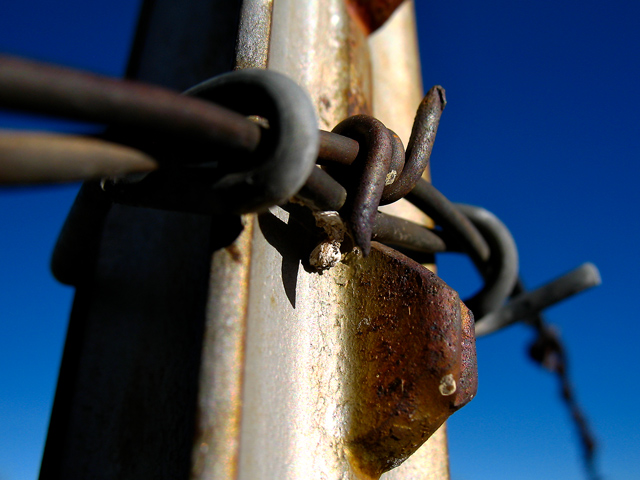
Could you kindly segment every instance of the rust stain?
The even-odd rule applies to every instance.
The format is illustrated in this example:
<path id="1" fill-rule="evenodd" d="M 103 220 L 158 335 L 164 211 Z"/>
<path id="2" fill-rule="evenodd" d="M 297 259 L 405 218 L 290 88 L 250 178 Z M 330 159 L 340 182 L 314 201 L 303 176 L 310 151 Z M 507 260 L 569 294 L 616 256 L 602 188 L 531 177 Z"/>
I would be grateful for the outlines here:
<path id="1" fill-rule="evenodd" d="M 349 305 L 351 324 L 348 332 L 351 351 L 347 357 L 345 371 L 353 372 L 349 399 L 351 415 L 346 444 L 347 454 L 354 469 L 364 479 L 377 478 L 383 473 L 399 465 L 422 445 L 452 413 L 470 401 L 477 390 L 477 372 L 472 315 L 460 300 L 457 294 L 432 272 L 394 250 L 374 242 L 370 257 L 352 260 L 353 276 L 347 287 L 353 289 L 353 302 Z"/>
<path id="2" fill-rule="evenodd" d="M 351 15 L 359 20 L 366 32 L 369 34 L 381 27 L 391 16 L 404 0 L 347 0 L 347 7 Z"/>
<path id="3" fill-rule="evenodd" d="M 236 243 L 232 243 L 232 244 L 226 247 L 225 248 L 234 262 L 237 263 L 241 263 L 242 261 L 243 253 L 240 249 Z"/>

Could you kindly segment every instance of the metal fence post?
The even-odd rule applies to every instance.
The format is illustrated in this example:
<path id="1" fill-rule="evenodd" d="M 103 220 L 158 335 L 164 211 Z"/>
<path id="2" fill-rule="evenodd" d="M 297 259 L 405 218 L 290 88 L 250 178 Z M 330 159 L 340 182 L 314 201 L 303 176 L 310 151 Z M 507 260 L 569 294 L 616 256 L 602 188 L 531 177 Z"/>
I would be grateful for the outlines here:
<path id="1" fill-rule="evenodd" d="M 78 286 L 40 478 L 167 478 L 222 479 L 277 478 L 346 479 L 367 478 L 344 445 L 353 421 L 348 405 L 355 378 L 349 356 L 349 335 L 355 322 L 349 307 L 357 293 L 346 287 L 354 273 L 342 264 L 321 275 L 304 267 L 309 247 L 285 210 L 277 207 L 263 214 L 238 218 L 183 214 L 116 206 L 109 212 L 90 280 Z M 354 113 L 374 113 L 406 141 L 415 110 L 422 96 L 412 3 L 408 0 L 382 29 L 369 37 L 343 0 L 264 0 L 189 2 L 156 1 L 145 4 L 129 72 L 129 76 L 181 90 L 217 73 L 236 67 L 265 67 L 286 73 L 310 92 L 322 128 L 327 129 Z M 382 476 L 389 479 L 448 479 L 446 436 L 443 428 L 400 467 Z M 407 205 L 395 211 L 416 218 Z"/>

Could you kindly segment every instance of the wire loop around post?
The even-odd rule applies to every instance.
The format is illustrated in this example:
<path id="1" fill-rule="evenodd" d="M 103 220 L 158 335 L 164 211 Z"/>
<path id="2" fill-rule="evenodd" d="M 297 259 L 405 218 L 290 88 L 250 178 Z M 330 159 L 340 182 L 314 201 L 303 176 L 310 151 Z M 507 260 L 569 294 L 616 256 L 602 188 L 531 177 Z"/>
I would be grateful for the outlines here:
<path id="1" fill-rule="evenodd" d="M 170 203 L 177 204 L 186 201 L 182 208 L 210 213 L 245 213 L 259 211 L 286 201 L 298 192 L 311 174 L 318 154 L 319 134 L 314 108 L 307 94 L 289 78 L 276 72 L 266 70 L 250 69 L 232 72 L 210 79 L 188 90 L 186 94 L 210 101 L 245 115 L 255 115 L 266 118 L 270 127 L 264 131 L 258 153 L 248 169 L 244 166 L 239 171 L 229 159 L 217 163 L 217 168 L 212 170 L 207 164 L 182 169 L 189 185 L 179 184 L 175 197 L 167 194 L 175 189 L 176 176 L 163 172 L 149 174 L 147 178 L 134 184 L 115 182 L 109 187 L 116 201 L 154 206 L 163 205 L 168 209 L 172 209 Z M 211 150 L 211 158 L 216 160 L 216 150 Z"/>

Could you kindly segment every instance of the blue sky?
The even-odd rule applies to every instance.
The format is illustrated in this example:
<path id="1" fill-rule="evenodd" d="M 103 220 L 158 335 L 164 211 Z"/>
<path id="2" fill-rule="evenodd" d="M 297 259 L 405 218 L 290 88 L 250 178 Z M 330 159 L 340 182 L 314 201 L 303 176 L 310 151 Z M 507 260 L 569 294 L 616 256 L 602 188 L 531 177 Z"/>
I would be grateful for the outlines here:
<path id="1" fill-rule="evenodd" d="M 537 286 L 585 261 L 593 261 L 600 269 L 604 284 L 548 311 L 547 319 L 559 326 L 568 348 L 575 388 L 596 432 L 601 447 L 599 467 L 605 479 L 637 479 L 637 453 L 640 448 L 639 417 L 631 402 L 638 395 L 636 341 L 640 329 L 634 317 L 634 302 L 637 297 L 639 257 L 637 250 L 639 201 L 638 176 L 640 109 L 639 77 L 640 11 L 637 3 L 620 1 L 542 1 L 530 2 L 492 1 L 417 2 L 425 86 L 440 82 L 447 90 L 448 104 L 442 119 L 432 157 L 433 182 L 452 200 L 481 205 L 497 214 L 511 230 L 519 247 L 522 277 L 529 286 Z M 525 359 L 525 350 L 532 336 L 525 327 L 515 327 L 478 342 L 480 376 L 478 397 L 450 421 L 451 467 L 454 480 L 483 479 L 583 478 L 574 428 L 558 397 L 556 380 Z M 442 277 L 460 290 L 474 289 L 472 269 L 462 260 L 444 256 L 440 270 Z"/>
<path id="2" fill-rule="evenodd" d="M 632 403 L 639 396 L 637 346 L 640 328 L 634 317 L 640 267 L 638 248 L 640 121 L 640 6 L 628 1 L 477 1 L 417 2 L 424 85 L 443 84 L 448 100 L 432 156 L 433 183 L 453 201 L 482 205 L 497 214 L 511 230 L 519 247 L 522 274 L 527 285 L 535 287 L 589 260 L 599 266 L 604 284 L 546 312 L 549 321 L 559 326 L 569 351 L 574 386 L 601 446 L 599 466 L 605 479 L 635 479 L 640 447 L 640 418 Z M 78 186 L 57 186 L 32 189 L 2 189 L 0 197 L 0 480 L 35 479 L 38 471 L 73 291 L 54 282 L 48 270 L 50 251 Z M 519 325 L 478 341 L 480 381 L 478 397 L 449 421 L 452 480 L 493 479 L 584 479 L 575 429 L 559 397 L 556 379 L 527 360 L 525 351 L 533 333 Z M 63 2 L 11 2 L 0 15 L 0 51 L 114 75 L 122 75 L 138 9 L 136 2 Z M 479 286 L 479 279 L 465 258 L 450 256 L 440 258 L 440 275 L 465 296 Z M 22 128 L 29 124 L 25 116 L 0 115 L 0 127 Z M 56 125 L 41 120 L 37 128 L 77 130 L 76 124 Z"/>

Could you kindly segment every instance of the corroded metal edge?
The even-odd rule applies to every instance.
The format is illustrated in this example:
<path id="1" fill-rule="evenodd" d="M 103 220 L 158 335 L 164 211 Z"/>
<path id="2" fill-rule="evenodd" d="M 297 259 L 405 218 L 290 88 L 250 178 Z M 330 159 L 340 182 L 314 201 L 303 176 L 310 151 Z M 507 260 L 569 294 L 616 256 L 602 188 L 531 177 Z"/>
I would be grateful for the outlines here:
<path id="1" fill-rule="evenodd" d="M 343 326 L 348 362 L 344 369 L 348 383 L 346 403 L 349 411 L 349 424 L 346 447 L 353 456 L 353 466 L 373 478 L 399 465 L 412 455 L 452 413 L 467 403 L 475 394 L 477 370 L 473 332 L 473 317 L 455 292 L 432 272 L 393 249 L 374 242 L 370 257 L 345 260 L 351 270 L 347 288 L 349 301 L 345 306 L 347 319 Z"/>
<path id="2" fill-rule="evenodd" d="M 191 480 L 229 480 L 238 478 L 239 469 L 245 362 L 245 346 L 247 330 L 247 311 L 249 307 L 249 295 L 253 237 L 257 216 L 253 214 L 242 215 L 243 231 L 231 245 L 214 253 L 212 260 L 206 318 L 206 328 L 203 342 L 202 365 L 200 374 L 195 436 L 192 452 Z M 257 68 L 266 68 L 268 63 L 273 4 L 273 0 L 242 0 L 235 51 L 234 69 Z"/>
<path id="3" fill-rule="evenodd" d="M 191 480 L 228 479 L 236 478 L 239 453 L 239 435 L 242 410 L 242 391 L 244 371 L 244 349 L 246 330 L 246 320 L 251 254 L 251 239 L 253 235 L 253 216 L 243 216 L 243 231 L 232 244 L 215 252 L 212 261 L 201 364 L 194 445 L 192 453 Z"/>

